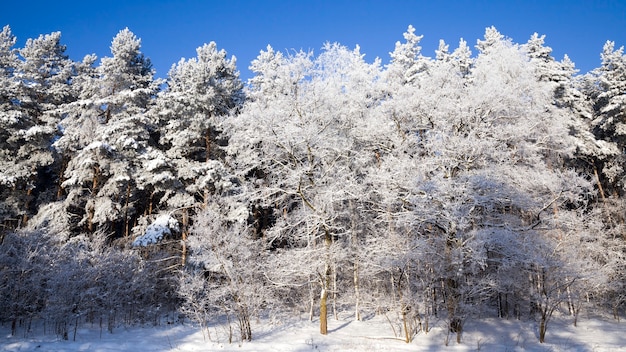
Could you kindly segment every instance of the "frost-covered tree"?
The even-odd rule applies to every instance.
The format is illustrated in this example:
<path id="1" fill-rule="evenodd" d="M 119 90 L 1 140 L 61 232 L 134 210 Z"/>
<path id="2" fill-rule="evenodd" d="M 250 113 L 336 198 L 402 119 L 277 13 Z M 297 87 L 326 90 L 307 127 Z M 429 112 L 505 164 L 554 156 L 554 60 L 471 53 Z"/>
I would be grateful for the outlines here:
<path id="1" fill-rule="evenodd" d="M 535 75 L 538 80 L 552 86 L 553 96 L 553 106 L 549 109 L 554 113 L 562 115 L 561 119 L 569 120 L 570 138 L 573 140 L 566 142 L 576 149 L 577 158 L 585 159 L 586 165 L 578 168 L 586 169 L 594 158 L 602 159 L 616 152 L 605 143 L 596 139 L 591 132 L 589 126 L 592 116 L 592 105 L 589 98 L 581 91 L 581 84 L 576 78 L 577 71 L 574 64 L 566 54 L 561 61 L 556 61 L 551 55 L 552 51 L 550 47 L 545 46 L 545 36 L 534 33 L 526 44 L 522 45 L 521 49 L 527 53 L 531 63 L 535 68 Z M 571 162 L 576 163 L 576 159 Z"/>
<path id="2" fill-rule="evenodd" d="M 598 85 L 599 93 L 596 99 L 596 104 L 595 108 L 599 116 L 596 123 L 599 130 L 612 137 L 612 139 L 621 145 L 624 144 L 621 137 L 624 132 L 624 123 L 623 119 L 625 102 L 624 93 L 626 85 L 626 57 L 623 46 L 615 50 L 615 42 L 608 41 L 603 47 L 603 51 L 601 55 L 602 63 L 595 73 L 598 77 Z"/>
<path id="3" fill-rule="evenodd" d="M 251 318 L 258 314 L 267 302 L 272 300 L 266 283 L 265 253 L 262 248 L 263 244 L 259 239 L 255 240 L 246 222 L 245 213 L 233 212 L 232 207 L 238 208 L 236 203 L 228 204 L 231 199 L 225 198 L 212 200 L 196 217 L 188 239 L 190 253 L 188 265 L 181 281 L 179 293 L 184 300 L 184 311 L 205 327 L 211 316 L 226 314 L 230 323 L 232 316 L 236 319 L 235 324 L 238 328 L 241 340 L 252 340 Z M 228 341 L 232 343 L 232 332 Z"/>
<path id="4" fill-rule="evenodd" d="M 590 132 L 588 126 L 591 116 L 591 105 L 589 101 L 581 91 L 579 82 L 575 78 L 577 71 L 574 64 L 566 54 L 562 61 L 556 61 L 551 55 L 552 49 L 544 44 L 545 37 L 534 33 L 526 44 L 521 45 L 520 49 L 525 52 L 535 70 L 536 79 L 544 86 L 549 86 L 553 95 L 552 106 L 548 107 L 552 116 L 559 115 L 558 120 L 566 121 L 567 128 L 571 131 L 565 144 L 574 149 L 577 158 L 590 160 L 594 156 L 599 156 L 602 152 L 603 147 L 602 143 L 597 141 Z M 576 159 L 570 158 L 569 164 L 579 165 Z M 588 165 L 578 166 L 579 169 L 584 172 Z"/>
<path id="5" fill-rule="evenodd" d="M 62 339 L 76 338 L 76 332 L 81 324 L 98 322 L 110 331 L 123 324 L 152 322 L 176 308 L 178 301 L 168 283 L 168 279 L 163 277 L 160 264 L 143 260 L 138 252 L 125 250 L 111 245 L 106 235 L 99 233 L 88 236 L 75 236 L 70 241 L 60 240 L 56 233 L 21 231 L 8 233 L 4 238 L 0 251 L 0 306 L 2 310 L 0 321 L 11 325 L 13 335 L 20 327 L 29 333 L 34 322 L 43 321 L 48 327 L 48 331 L 54 331 Z"/>
<path id="6" fill-rule="evenodd" d="M 70 87 L 76 97 L 76 100 L 64 105 L 59 109 L 63 115 L 63 119 L 60 123 L 61 137 L 55 141 L 54 145 L 63 159 L 62 169 L 65 170 L 67 162 L 75 156 L 77 152 L 92 142 L 97 139 L 96 127 L 99 121 L 98 117 L 99 113 L 98 110 L 93 108 L 94 101 L 93 100 L 97 93 L 98 87 L 98 74 L 94 65 L 98 58 L 93 54 L 85 56 L 82 61 L 75 63 L 75 75 L 72 79 Z"/>
<path id="7" fill-rule="evenodd" d="M 273 51 L 270 47 L 250 66 L 258 75 L 253 79 L 248 101 L 240 115 L 230 119 L 229 127 L 232 132 L 229 148 L 232 163 L 245 183 L 246 194 L 253 209 L 258 212 L 269 211 L 270 221 L 258 227 L 257 236 L 264 238 L 267 247 L 277 251 L 270 259 L 274 261 L 275 270 L 267 273 L 273 283 L 286 289 L 296 284 L 318 283 L 319 294 L 310 293 L 320 298 L 320 332 L 327 333 L 327 314 L 329 302 L 336 290 L 334 279 L 337 273 L 355 275 L 358 284 L 358 259 L 348 260 L 345 255 L 358 246 L 357 209 L 363 209 L 369 194 L 365 180 L 367 174 L 389 147 L 379 136 L 394 126 L 375 119 L 375 108 L 381 95 L 374 84 L 380 74 L 379 63 L 366 64 L 358 48 L 352 51 L 335 44 L 327 44 L 322 54 L 315 58 L 309 53 L 301 52 L 286 57 Z M 306 297 L 309 292 L 300 292 Z"/>
<path id="8" fill-rule="evenodd" d="M 274 99 L 281 94 L 287 94 L 290 89 L 288 82 L 284 82 L 285 79 L 289 79 L 290 82 L 293 78 L 297 80 L 299 75 L 295 74 L 290 80 L 290 75 L 286 75 L 284 71 L 290 67 L 284 64 L 286 59 L 281 51 L 275 51 L 269 44 L 265 51 L 261 50 L 259 56 L 251 62 L 250 70 L 256 74 L 248 81 L 251 88 L 248 92 L 247 98 L 254 100 L 264 99 L 262 100 Z"/>
<path id="9" fill-rule="evenodd" d="M 390 53 L 391 61 L 387 70 L 392 75 L 396 76 L 396 79 L 402 84 L 410 84 L 415 82 L 419 75 L 428 69 L 428 63 L 429 59 L 422 56 L 420 42 L 424 36 L 415 35 L 415 28 L 410 24 L 407 30 L 404 34 L 405 43 L 396 42 L 394 51 Z"/>
<path id="10" fill-rule="evenodd" d="M 220 119 L 228 115 L 243 102 L 243 85 L 239 78 L 235 58 L 227 59 L 225 50 L 218 50 L 215 43 L 211 42 L 197 49 L 197 57 L 187 60 L 183 59 L 169 71 L 168 88 L 160 97 L 161 110 L 159 116 L 162 127 L 160 131 L 162 144 L 167 147 L 168 157 L 182 157 L 197 161 L 207 161 L 215 158 L 219 152 L 216 143 Z"/>
<path id="11" fill-rule="evenodd" d="M 51 121 L 46 121 L 45 117 L 50 118 L 46 113 L 72 99 L 72 92 L 69 84 L 74 74 L 74 64 L 65 53 L 66 47 L 60 43 L 61 37 L 61 32 L 56 32 L 46 35 L 42 35 L 35 39 L 29 39 L 24 47 L 18 51 L 23 60 L 19 75 L 24 87 L 24 91 L 21 100 L 22 107 L 29 111 L 29 115 L 41 117 L 43 121 L 55 127 L 58 122 L 57 117 Z"/>
<path id="12" fill-rule="evenodd" d="M 38 187 L 44 189 L 48 195 L 39 194 L 35 206 L 31 211 L 36 213 L 36 206 L 54 200 L 55 192 L 53 186 L 59 176 L 57 161 L 58 157 L 51 145 L 60 136 L 59 123 L 62 118 L 62 114 L 60 110 L 63 106 L 76 100 L 76 92 L 72 89 L 71 84 L 76 72 L 74 63 L 65 53 L 66 47 L 60 43 L 61 32 L 55 32 L 48 35 L 42 35 L 36 39 L 27 41 L 26 46 L 20 50 L 20 55 L 23 59 L 20 71 L 21 80 L 24 87 L 21 100 L 22 107 L 26 109 L 28 115 L 37 119 L 37 133 L 32 132 L 33 128 L 29 129 L 31 135 L 37 136 L 36 146 L 28 152 L 30 163 L 38 163 Z M 38 159 L 48 161 L 48 166 Z M 43 193 L 40 188 L 37 193 Z"/>
<path id="13" fill-rule="evenodd" d="M 55 256 L 46 249 L 52 244 L 49 236 L 43 236 L 39 233 L 33 234 L 26 233 L 22 234 L 11 232 L 2 236 L 2 244 L 0 248 L 0 306 L 2 310 L 0 321 L 11 323 L 11 332 L 14 336 L 21 321 L 34 319 L 39 316 L 45 305 L 46 294 L 45 290 L 46 276 L 50 261 L 50 255 Z"/>
<path id="14" fill-rule="evenodd" d="M 566 119 L 549 108 L 552 103 L 551 86 L 536 79 L 534 68 L 523 50 L 492 28 L 487 28 L 485 39 L 478 42 L 479 53 L 466 76 L 463 66 L 450 64 L 444 50 L 439 50 L 440 58 L 414 86 L 406 91 L 413 100 L 411 109 L 394 110 L 406 113 L 402 130 L 414 131 L 406 137 L 413 139 L 412 150 L 416 166 L 411 184 L 407 184 L 404 198 L 407 202 L 396 225 L 398 233 L 409 235 L 408 247 L 416 250 L 401 252 L 409 278 L 416 292 L 429 292 L 430 298 L 422 302 L 422 309 L 446 310 L 450 330 L 457 333 L 457 341 L 461 337 L 463 322 L 480 308 L 479 302 L 488 302 L 508 293 L 527 297 L 529 285 L 507 291 L 509 259 L 528 273 L 536 273 L 537 268 L 524 266 L 526 251 L 509 251 L 508 245 L 529 235 L 551 238 L 555 231 L 576 228 L 570 223 L 560 222 L 558 214 L 584 206 L 577 197 L 589 193 L 590 185 L 582 178 L 555 165 L 560 157 L 571 155 Z M 561 285 L 571 279 L 557 273 L 556 266 L 540 268 L 554 274 L 551 284 Z M 557 255 L 556 263 L 560 263 L 561 257 Z"/>
<path id="15" fill-rule="evenodd" d="M 102 140 L 106 142 L 130 158 L 134 158 L 147 149 L 149 145 L 150 135 L 150 125 L 144 114 L 158 91 L 159 82 L 153 79 L 154 72 L 150 60 L 146 58 L 140 50 L 141 41 L 129 29 L 124 29 L 117 34 L 112 41 L 111 50 L 113 56 L 103 58 L 97 70 L 99 77 L 94 108 L 99 109 L 99 117 L 103 133 Z"/>

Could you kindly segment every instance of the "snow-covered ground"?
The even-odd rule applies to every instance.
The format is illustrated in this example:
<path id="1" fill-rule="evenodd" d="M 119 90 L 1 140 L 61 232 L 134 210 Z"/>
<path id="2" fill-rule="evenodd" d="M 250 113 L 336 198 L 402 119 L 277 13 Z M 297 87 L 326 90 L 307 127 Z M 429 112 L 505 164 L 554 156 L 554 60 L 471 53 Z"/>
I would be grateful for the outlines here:
<path id="1" fill-rule="evenodd" d="M 445 347 L 446 331 L 443 327 L 444 322 L 435 325 L 428 334 L 419 333 L 410 345 L 394 337 L 393 330 L 385 318 L 379 316 L 360 322 L 349 319 L 329 320 L 329 335 L 323 336 L 318 333 L 318 323 L 305 320 L 282 322 L 256 322 L 253 327 L 253 341 L 228 343 L 225 337 L 227 332 L 225 326 L 214 326 L 209 329 L 210 339 L 194 326 L 181 324 L 152 327 L 119 328 L 111 334 L 98 328 L 81 328 L 77 330 L 76 341 L 72 341 L 73 333 L 67 342 L 54 335 L 45 335 L 35 329 L 25 337 L 23 330 L 16 336 L 10 336 L 9 326 L 1 326 L 0 351 L 83 351 L 98 352 L 121 351 L 319 351 L 525 351 L 626 351 L 626 322 L 620 322 L 607 318 L 581 318 L 577 327 L 573 327 L 571 317 L 557 317 L 549 326 L 546 343 L 539 345 L 536 333 L 536 322 L 496 319 L 485 319 L 475 322 L 467 322 L 462 344 L 456 344 L 454 336 L 450 336 L 450 343 Z"/>

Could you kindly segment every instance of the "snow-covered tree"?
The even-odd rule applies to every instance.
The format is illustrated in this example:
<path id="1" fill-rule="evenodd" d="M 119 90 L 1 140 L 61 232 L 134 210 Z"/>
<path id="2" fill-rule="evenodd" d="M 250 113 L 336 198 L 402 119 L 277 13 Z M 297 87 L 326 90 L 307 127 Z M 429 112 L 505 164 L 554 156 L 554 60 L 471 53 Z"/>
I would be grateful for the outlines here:
<path id="1" fill-rule="evenodd" d="M 66 106 L 66 115 L 61 124 L 65 133 L 55 144 L 68 161 L 64 172 L 62 185 L 67 197 L 59 203 L 73 218 L 72 222 L 73 231 L 94 231 L 98 228 L 107 229 L 121 235 L 128 235 L 136 220 L 148 206 L 147 197 L 137 181 L 146 170 L 140 160 L 152 149 L 151 131 L 155 129 L 145 113 L 159 89 L 159 82 L 154 80 L 150 62 L 140 51 L 140 41 L 129 29 L 124 29 L 114 37 L 111 47 L 112 57 L 104 57 L 95 71 L 89 68 L 95 57 L 88 55 L 80 66 L 82 75 L 76 78 L 81 89 L 79 101 Z"/>
<path id="2" fill-rule="evenodd" d="M 540 36 L 535 32 L 526 44 L 522 45 L 521 49 L 526 52 L 530 60 L 530 64 L 535 67 L 535 74 L 537 79 L 552 86 L 553 96 L 553 102 L 552 113 L 558 113 L 562 115 L 561 119 L 569 119 L 568 123 L 572 140 L 567 142 L 575 146 L 580 157 L 600 156 L 602 147 L 601 142 L 597 142 L 589 130 L 589 125 L 592 115 L 592 107 L 590 101 L 581 91 L 575 76 L 578 71 L 567 55 L 560 61 L 556 61 L 551 55 L 553 50 L 545 45 L 545 35 Z"/>
<path id="3" fill-rule="evenodd" d="M 75 236 L 70 241 L 60 240 L 56 233 L 22 231 L 7 233 L 0 248 L 0 306 L 2 310 L 0 321 L 11 325 L 13 335 L 20 328 L 25 328 L 25 333 L 31 331 L 31 323 L 41 320 L 62 339 L 76 338 L 76 332 L 80 325 L 98 321 L 111 331 L 122 324 L 132 324 L 150 321 L 176 309 L 178 301 L 169 283 L 169 279 L 162 275 L 162 267 L 157 263 L 143 260 L 137 251 L 130 251 L 111 245 L 108 236 L 98 233 L 88 236 Z"/>
<path id="4" fill-rule="evenodd" d="M 18 201 L 13 198 L 15 183 L 20 179 L 20 173 L 16 172 L 16 162 L 14 154 L 16 147 L 11 141 L 11 133 L 15 132 L 15 128 L 19 123 L 21 115 L 17 98 L 19 84 L 16 75 L 19 65 L 16 49 L 13 48 L 16 42 L 15 36 L 13 35 L 9 26 L 5 26 L 0 34 L 0 142 L 0 192 L 4 200 L 0 204 L 0 215 L 4 226 L 11 227 L 15 227 L 18 223 L 17 219 L 14 219 L 22 210 Z"/>
<path id="5" fill-rule="evenodd" d="M 193 215 L 198 208 L 205 207 L 213 195 L 223 195 L 232 194 L 237 187 L 224 163 L 224 153 L 223 148 L 228 142 L 222 131 L 222 121 L 235 112 L 243 102 L 243 85 L 239 78 L 235 57 L 228 59 L 224 50 L 218 50 L 216 43 L 212 42 L 197 49 L 197 57 L 188 60 L 182 59 L 170 69 L 167 81 L 167 89 L 159 94 L 154 105 L 147 114 L 155 126 L 154 137 L 159 144 L 140 157 L 140 161 L 147 172 L 138 176 L 137 183 L 150 197 L 148 210 L 140 220 L 135 232 L 141 236 L 158 212 L 177 218 L 180 223 L 180 230 L 174 235 L 182 237 L 182 262 L 184 266 L 187 254 L 186 241 L 189 226 L 193 220 Z"/>
<path id="6" fill-rule="evenodd" d="M 4 193 L 13 208 L 12 216 L 20 214 L 24 223 L 35 212 L 38 204 L 37 198 L 48 200 L 53 197 L 52 186 L 57 173 L 51 168 L 55 160 L 51 145 L 58 134 L 57 127 L 60 117 L 57 108 L 73 99 L 70 88 L 70 81 L 73 74 L 73 64 L 64 53 L 66 47 L 60 43 L 60 32 L 40 36 L 36 39 L 29 39 L 24 48 L 18 50 L 22 60 L 16 61 L 15 52 L 10 49 L 11 43 L 15 41 L 8 26 L 2 31 L 3 49 L 3 65 L 15 65 L 12 68 L 8 66 L 4 69 L 3 80 L 7 80 L 4 89 L 6 93 L 3 114 L 6 118 L 3 128 L 6 138 L 2 138 L 3 161 L 4 165 L 2 172 L 7 175 L 1 176 Z M 46 196 L 45 192 L 52 193 Z"/>
<path id="7" fill-rule="evenodd" d="M 283 71 L 289 68 L 286 64 L 287 60 L 281 51 L 275 51 L 269 44 L 265 51 L 261 50 L 259 56 L 250 63 L 250 70 L 256 74 L 248 82 L 251 89 L 248 92 L 247 98 L 254 100 L 264 99 L 264 100 L 277 98 L 281 94 L 287 94 L 291 88 L 289 83 L 282 81 L 291 77 Z M 299 75 L 295 74 L 291 78 L 297 80 Z M 292 82 L 294 85 L 296 82 Z"/>
<path id="8" fill-rule="evenodd" d="M 388 72 L 393 75 L 403 84 L 410 84 L 415 82 L 419 74 L 427 70 L 429 59 L 422 56 L 420 42 L 424 36 L 415 35 L 415 28 L 410 24 L 407 30 L 404 34 L 405 43 L 396 42 L 394 51 L 390 53 L 391 61 L 388 68 Z"/>
<path id="9" fill-rule="evenodd" d="M 614 140 L 621 144 L 625 144 L 620 138 L 624 133 L 624 123 L 623 119 L 625 102 L 624 93 L 626 85 L 626 57 L 623 46 L 615 50 L 615 43 L 609 40 L 604 46 L 601 56 L 602 60 L 602 66 L 595 71 L 598 78 L 599 93 L 596 99 L 596 109 L 599 115 L 598 128 L 608 134 L 612 135 Z"/>
<path id="10" fill-rule="evenodd" d="M 625 98 L 626 84 L 626 57 L 623 47 L 616 49 L 613 41 L 606 41 L 601 54 L 601 66 L 584 76 L 582 89 L 593 104 L 592 120 L 589 125 L 596 139 L 597 148 L 586 156 L 586 160 L 593 168 L 592 174 L 596 181 L 601 201 L 594 209 L 595 217 L 600 219 L 602 226 L 594 243 L 603 243 L 600 248 L 594 247 L 599 258 L 603 257 L 608 269 L 606 286 L 602 286 L 605 291 L 602 297 L 606 300 L 605 304 L 611 306 L 617 316 L 618 308 L 626 302 L 626 296 L 622 293 L 625 283 L 623 279 L 626 266 L 623 254 L 623 238 L 626 222 L 623 216 L 625 176 L 623 165 L 625 160 L 623 151 L 626 146 L 625 132 L 626 102 Z M 604 256 L 610 252 L 609 258 Z M 621 237 L 621 241 L 614 242 Z"/>
<path id="11" fill-rule="evenodd" d="M 215 43 L 211 42 L 197 49 L 197 57 L 187 60 L 183 59 L 170 70 L 166 90 L 159 95 L 157 104 L 151 112 L 159 127 L 160 147 L 176 172 L 175 176 L 180 182 L 187 200 L 183 200 L 182 195 L 178 195 L 178 201 L 170 200 L 171 195 L 163 198 L 163 202 L 169 202 L 171 208 L 190 206 L 214 193 L 228 192 L 232 186 L 223 164 L 223 146 L 228 142 L 222 134 L 222 121 L 243 103 L 243 85 L 239 78 L 235 58 L 227 59 L 225 50 L 218 50 Z"/>
<path id="12" fill-rule="evenodd" d="M 612 144 L 619 150 L 623 150 L 626 145 L 626 124 L 625 120 L 626 102 L 624 91 L 626 91 L 626 57 L 623 46 L 615 50 L 615 42 L 607 41 L 604 46 L 601 56 L 602 61 L 601 66 L 592 72 L 595 77 L 592 89 L 589 93 L 594 103 L 594 115 L 592 125 L 593 131 L 598 139 Z M 606 181 L 605 185 L 610 193 L 614 193 L 621 196 L 624 192 L 624 184 L 623 153 L 616 153 L 613 157 L 603 162 L 600 169 Z"/>
<path id="13" fill-rule="evenodd" d="M 0 248 L 0 306 L 3 312 L 0 316 L 0 321 L 11 323 L 11 334 L 15 334 L 21 320 L 36 318 L 44 308 L 46 294 L 45 289 L 46 275 L 50 261 L 50 253 L 46 249 L 52 244 L 49 236 L 43 236 L 39 233 L 25 234 L 12 232 L 2 235 L 2 244 Z"/>

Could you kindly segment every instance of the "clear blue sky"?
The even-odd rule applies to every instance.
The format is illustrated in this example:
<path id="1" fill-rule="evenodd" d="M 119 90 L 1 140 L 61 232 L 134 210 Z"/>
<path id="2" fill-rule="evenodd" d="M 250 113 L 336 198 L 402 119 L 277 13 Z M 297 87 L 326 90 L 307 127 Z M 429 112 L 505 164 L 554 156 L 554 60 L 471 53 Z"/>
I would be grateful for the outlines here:
<path id="1" fill-rule="evenodd" d="M 78 61 L 86 54 L 95 53 L 98 57 L 109 56 L 111 40 L 119 30 L 127 27 L 142 39 L 142 52 L 152 60 L 158 77 L 166 77 L 168 69 L 182 57 L 195 57 L 195 48 L 214 40 L 220 48 L 237 57 L 237 63 L 243 79 L 250 79 L 249 64 L 269 43 L 275 50 L 312 49 L 317 53 L 326 41 L 337 42 L 352 48 L 358 43 L 369 62 L 379 56 L 386 64 L 396 41 L 401 41 L 409 23 L 416 27 L 416 34 L 423 34 L 423 55 L 432 57 L 440 39 L 444 39 L 453 50 L 462 37 L 472 46 L 483 36 L 485 28 L 493 25 L 516 43 L 525 43 L 534 32 L 546 35 L 546 44 L 553 48 L 553 55 L 559 60 L 567 53 L 582 73 L 599 66 L 602 47 L 606 40 L 614 40 L 617 48 L 626 44 L 626 1 L 594 1 L 568 0 L 560 1 L 474 0 L 452 1 L 367 0 L 297 1 L 193 0 L 109 1 L 105 0 L 57 1 L 6 0 L 0 13 L 0 27 L 9 23 L 21 47 L 28 38 L 60 30 L 70 58 Z"/>

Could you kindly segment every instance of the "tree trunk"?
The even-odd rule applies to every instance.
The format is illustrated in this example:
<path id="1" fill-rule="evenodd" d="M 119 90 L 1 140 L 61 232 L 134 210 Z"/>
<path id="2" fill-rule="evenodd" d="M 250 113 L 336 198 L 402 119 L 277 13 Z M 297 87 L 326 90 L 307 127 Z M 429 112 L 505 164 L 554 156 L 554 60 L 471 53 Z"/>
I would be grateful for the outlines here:
<path id="1" fill-rule="evenodd" d="M 355 260 L 353 264 L 353 278 L 354 282 L 355 298 L 355 320 L 359 321 L 361 320 L 360 309 L 360 297 L 359 284 L 358 267 L 358 263 L 356 259 Z"/>
<path id="2" fill-rule="evenodd" d="M 327 334 L 327 301 L 328 293 L 326 289 L 322 287 L 320 298 L 320 332 L 323 336 Z"/>
<path id="3" fill-rule="evenodd" d="M 68 158 L 64 155 L 63 154 L 61 161 L 61 168 L 58 175 L 57 190 L 56 199 L 59 200 L 61 199 L 64 193 L 63 189 L 62 184 L 65 180 L 64 174 L 66 169 L 69 162 Z"/>
<path id="4" fill-rule="evenodd" d="M 539 329 L 539 341 L 540 343 L 544 343 L 545 342 L 545 338 L 547 326 L 547 319 L 546 314 L 542 311 L 540 324 Z"/>
<path id="5" fill-rule="evenodd" d="M 20 228 L 26 226 L 29 219 L 28 210 L 29 212 L 30 203 L 30 199 L 32 195 L 33 188 L 29 188 L 26 192 L 26 199 L 24 207 L 24 213 L 22 217 L 22 220 L 20 224 Z"/>
<path id="6" fill-rule="evenodd" d="M 457 343 L 461 342 L 462 331 L 463 327 L 463 323 L 462 319 L 458 315 L 459 307 L 461 300 L 460 294 L 458 292 L 458 282 L 453 279 L 446 279 L 446 303 L 448 312 L 449 326 L 449 331 L 455 333 L 456 333 L 456 337 Z"/>
<path id="7" fill-rule="evenodd" d="M 249 313 L 247 307 L 238 302 L 239 308 L 238 306 L 239 313 L 238 311 L 239 318 L 240 332 L 242 341 L 252 341 L 252 336 Z"/>
<path id="8" fill-rule="evenodd" d="M 596 166 L 594 164 L 594 174 L 596 179 L 596 183 L 603 202 L 606 200 L 605 193 L 601 184 L 599 177 L 598 171 Z"/>
<path id="9" fill-rule="evenodd" d="M 207 128 L 204 139 L 205 141 L 205 162 L 207 162 L 208 163 L 211 159 L 211 151 L 212 147 L 211 136 L 211 128 Z M 208 206 L 209 198 L 209 193 L 208 189 L 204 188 L 203 198 L 203 202 L 202 207 L 205 208 Z"/>
<path id="10" fill-rule="evenodd" d="M 498 293 L 498 309 L 499 317 L 508 319 L 509 317 L 509 311 L 508 294 L 506 293 Z"/>
<path id="11" fill-rule="evenodd" d="M 411 337 L 407 321 L 407 317 L 408 307 L 403 303 L 401 308 L 402 312 L 402 316 L 403 326 L 405 334 L 405 340 L 406 344 L 411 342 Z"/>
<path id="12" fill-rule="evenodd" d="M 207 163 L 210 159 L 211 149 L 211 129 L 209 128 L 207 128 L 205 135 L 205 160 Z"/>
<path id="13" fill-rule="evenodd" d="M 504 308 L 505 318 L 508 319 L 509 319 L 510 314 L 509 313 L 510 310 L 508 298 L 508 293 L 505 293 L 504 296 Z"/>
<path id="14" fill-rule="evenodd" d="M 126 196 L 124 208 L 124 237 L 128 237 L 130 235 L 129 216 L 129 208 L 131 191 L 130 182 L 127 183 Z"/>
<path id="15" fill-rule="evenodd" d="M 437 289 L 436 287 L 432 287 L 432 314 L 436 317 L 438 317 L 437 294 Z"/>
<path id="16" fill-rule="evenodd" d="M 184 208 L 183 212 L 182 217 L 183 215 L 182 222 L 182 234 L 181 246 L 182 244 L 181 253 L 181 265 L 183 268 L 186 264 L 187 250 L 186 239 L 187 241 L 188 214 L 188 210 Z"/>
<path id="17" fill-rule="evenodd" d="M 88 210 L 88 222 L 87 226 L 88 232 L 93 233 L 94 231 L 93 223 L 93 219 L 95 214 L 95 209 L 92 207 L 91 206 Z"/>
<path id="18" fill-rule="evenodd" d="M 154 191 L 150 193 L 149 205 L 147 209 L 147 214 L 145 215 L 151 215 L 153 213 L 153 209 L 154 197 L 155 191 Z"/>
<path id="19" fill-rule="evenodd" d="M 332 275 L 332 284 L 333 288 L 332 295 L 332 303 L 333 315 L 335 320 L 338 320 L 337 305 L 337 268 L 336 264 L 333 264 Z"/>
<path id="20" fill-rule="evenodd" d="M 309 283 L 310 304 L 309 307 L 309 321 L 313 322 L 314 312 L 315 298 L 315 294 L 314 285 L 311 283 Z"/>
<path id="21" fill-rule="evenodd" d="M 97 189 L 99 186 L 100 169 L 98 165 L 97 164 L 94 168 L 94 175 L 93 173 L 91 192 L 92 197 L 94 197 L 97 193 Z M 88 214 L 88 218 L 87 227 L 89 232 L 93 232 L 94 231 L 93 224 L 93 218 L 95 214 L 95 209 L 92 207 L 87 210 Z"/>
<path id="22" fill-rule="evenodd" d="M 332 243 L 332 239 L 329 231 L 325 229 L 324 241 L 326 253 L 326 261 L 324 269 L 323 277 L 320 278 L 322 288 L 320 296 L 320 333 L 326 336 L 327 332 L 327 306 L 328 290 L 330 285 L 331 275 L 331 268 L 330 248 Z"/>
<path id="23" fill-rule="evenodd" d="M 354 200 L 350 200 L 350 210 L 352 214 L 351 219 L 351 242 L 355 256 L 354 254 L 353 271 L 353 279 L 355 298 L 355 320 L 359 321 L 361 320 L 360 309 L 360 302 L 359 279 L 359 272 L 358 255 L 356 255 L 357 241 L 357 220 L 356 216 L 357 212 L 356 208 L 354 204 Z"/>

